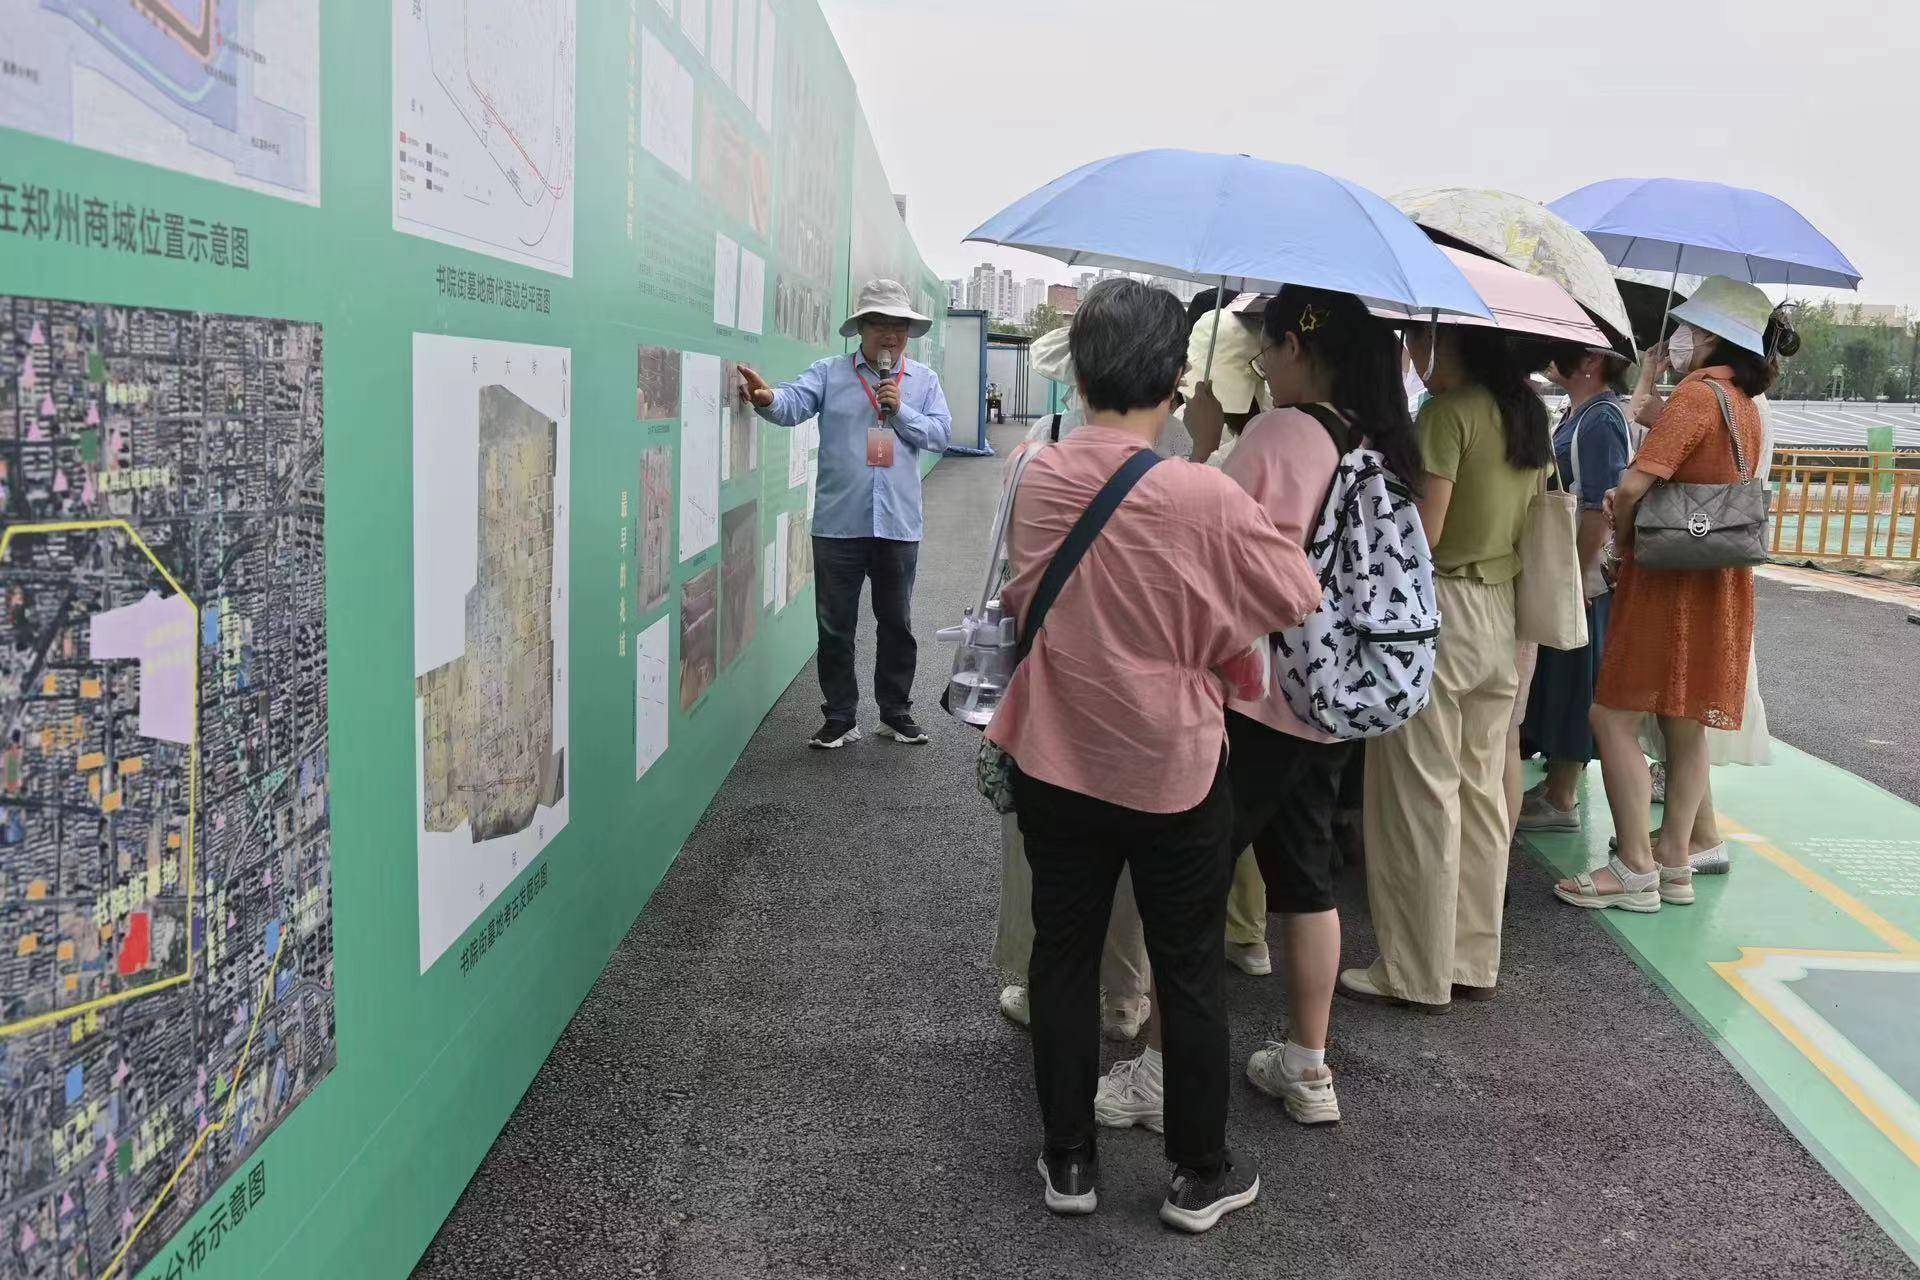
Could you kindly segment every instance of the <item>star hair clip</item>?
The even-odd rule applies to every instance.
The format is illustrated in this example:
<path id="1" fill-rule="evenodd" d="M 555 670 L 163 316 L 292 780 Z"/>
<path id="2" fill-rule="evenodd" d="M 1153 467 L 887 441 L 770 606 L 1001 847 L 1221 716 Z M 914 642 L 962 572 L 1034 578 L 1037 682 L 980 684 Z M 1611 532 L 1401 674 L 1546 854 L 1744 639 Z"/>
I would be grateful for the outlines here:
<path id="1" fill-rule="evenodd" d="M 1303 308 L 1297 330 L 1302 333 L 1311 333 L 1317 330 L 1325 317 L 1325 312 L 1312 303 L 1307 303 Z"/>

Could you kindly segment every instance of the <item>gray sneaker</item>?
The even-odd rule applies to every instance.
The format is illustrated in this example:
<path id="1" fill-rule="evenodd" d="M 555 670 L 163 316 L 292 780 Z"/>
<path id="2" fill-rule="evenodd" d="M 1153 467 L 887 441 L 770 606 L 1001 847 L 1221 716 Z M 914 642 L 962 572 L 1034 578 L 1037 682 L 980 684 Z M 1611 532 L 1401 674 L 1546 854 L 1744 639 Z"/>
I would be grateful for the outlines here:
<path id="1" fill-rule="evenodd" d="M 1561 810 L 1541 793 L 1528 796 L 1522 803 L 1518 823 L 1518 830 L 1534 832 L 1571 832 L 1581 830 L 1580 808 L 1577 802 L 1572 810 Z"/>

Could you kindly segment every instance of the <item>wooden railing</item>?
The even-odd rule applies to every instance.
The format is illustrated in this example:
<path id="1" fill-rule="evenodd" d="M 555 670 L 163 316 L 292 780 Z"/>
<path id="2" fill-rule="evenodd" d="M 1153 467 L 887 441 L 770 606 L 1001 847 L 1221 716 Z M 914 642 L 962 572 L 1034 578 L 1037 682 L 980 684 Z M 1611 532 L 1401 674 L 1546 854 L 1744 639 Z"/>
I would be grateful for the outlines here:
<path id="1" fill-rule="evenodd" d="M 1821 559 L 1920 560 L 1920 453 L 1827 448 L 1776 448 L 1769 480 L 1772 493 L 1770 549 L 1776 559 Z"/>

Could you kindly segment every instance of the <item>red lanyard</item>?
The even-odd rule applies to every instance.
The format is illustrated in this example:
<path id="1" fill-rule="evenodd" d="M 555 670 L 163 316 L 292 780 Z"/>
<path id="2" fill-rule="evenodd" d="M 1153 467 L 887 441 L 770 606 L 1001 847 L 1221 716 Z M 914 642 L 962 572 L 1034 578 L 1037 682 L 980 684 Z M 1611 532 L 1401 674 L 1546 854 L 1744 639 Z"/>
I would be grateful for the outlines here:
<path id="1" fill-rule="evenodd" d="M 877 421 L 883 420 L 876 392 L 868 382 L 864 372 L 860 368 L 860 357 L 856 354 L 853 358 L 856 375 L 860 382 L 875 412 Z M 904 363 L 887 379 L 882 379 L 883 383 L 891 381 L 897 387 L 904 373 Z"/>

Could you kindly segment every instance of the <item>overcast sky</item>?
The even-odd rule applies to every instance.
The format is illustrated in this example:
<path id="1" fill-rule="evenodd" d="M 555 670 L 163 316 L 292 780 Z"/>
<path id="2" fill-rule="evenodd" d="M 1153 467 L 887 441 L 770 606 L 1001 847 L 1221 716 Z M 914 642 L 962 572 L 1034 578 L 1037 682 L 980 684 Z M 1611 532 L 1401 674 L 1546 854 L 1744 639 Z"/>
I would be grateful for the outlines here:
<path id="1" fill-rule="evenodd" d="M 1547 201 L 1603 177 L 1674 175 L 1759 188 L 1792 203 L 1847 254 L 1864 276 L 1858 299 L 1920 306 L 1920 5 L 1910 0 L 1587 0 L 1463 0 L 1431 5 L 1385 0 L 821 0 L 858 87 L 894 189 L 909 196 L 909 224 L 930 266 L 950 278 L 985 260 L 1058 282 L 1074 274 L 1051 260 L 961 241 L 966 232 L 1018 197 L 1090 159 L 1158 145 L 1243 153 L 1318 167 L 1387 195 L 1432 185 L 1495 186 Z"/>

